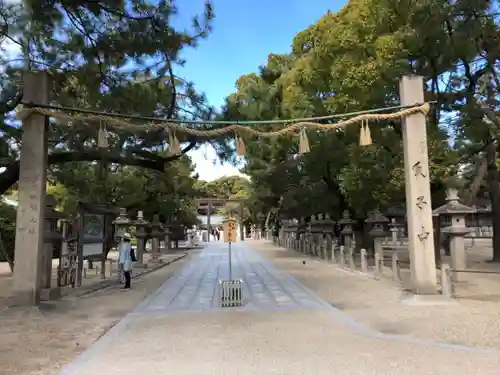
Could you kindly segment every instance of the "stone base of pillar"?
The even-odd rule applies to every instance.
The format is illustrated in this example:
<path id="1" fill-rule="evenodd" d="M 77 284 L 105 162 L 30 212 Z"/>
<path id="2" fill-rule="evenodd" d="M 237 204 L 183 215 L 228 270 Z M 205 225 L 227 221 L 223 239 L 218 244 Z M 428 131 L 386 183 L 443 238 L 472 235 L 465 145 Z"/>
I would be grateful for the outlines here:
<path id="1" fill-rule="evenodd" d="M 39 303 L 40 301 L 40 296 L 34 296 L 34 292 L 30 291 L 15 291 L 8 302 L 9 302 L 9 305 L 16 306 L 26 306 L 35 305 Z"/>
<path id="2" fill-rule="evenodd" d="M 429 284 L 431 285 L 420 285 L 416 286 L 414 285 L 411 289 L 412 293 L 416 295 L 430 295 L 430 296 L 439 294 L 438 293 L 438 291 L 435 285 Z"/>
<path id="3" fill-rule="evenodd" d="M 50 301 L 60 299 L 62 295 L 61 293 L 61 289 L 58 287 L 54 288 L 45 288 L 41 289 L 41 293 L 40 298 L 41 301 Z"/>

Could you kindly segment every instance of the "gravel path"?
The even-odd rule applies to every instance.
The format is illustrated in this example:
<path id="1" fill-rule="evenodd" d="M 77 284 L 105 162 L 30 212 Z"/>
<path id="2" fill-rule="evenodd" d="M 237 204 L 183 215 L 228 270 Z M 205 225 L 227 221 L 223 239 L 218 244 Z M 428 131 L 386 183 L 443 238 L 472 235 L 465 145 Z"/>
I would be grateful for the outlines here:
<path id="1" fill-rule="evenodd" d="M 156 290 L 179 269 L 185 264 L 187 260 L 181 260 L 137 279 L 133 280 L 133 289 L 126 291 L 121 290 L 118 285 L 75 299 L 67 299 L 41 305 L 40 308 L 13 308 L 0 312 L 0 363 L 2 367 L 0 373 L 12 375 L 53 375 L 58 374 L 62 366 L 70 362 L 132 310 L 145 298 Z"/>
<path id="2" fill-rule="evenodd" d="M 500 303 L 493 301 L 459 300 L 454 303 L 437 306 L 411 306 L 401 303 L 402 292 L 389 281 L 377 281 L 357 275 L 352 275 L 323 260 L 311 259 L 294 251 L 276 247 L 265 241 L 248 241 L 247 244 L 327 301 L 350 316 L 377 332 L 402 335 L 417 338 L 433 340 L 445 343 L 496 348 L 500 349 Z M 305 266 L 302 260 L 306 260 Z"/>
<path id="3" fill-rule="evenodd" d="M 413 340 L 403 336 L 385 335 L 363 328 L 340 310 L 332 307 L 319 297 L 314 297 L 319 303 L 312 306 L 296 303 L 286 309 L 275 309 L 283 294 L 293 297 L 297 293 L 313 297 L 313 293 L 244 244 L 234 246 L 241 267 L 252 267 L 256 276 L 250 282 L 264 287 L 266 297 L 259 295 L 248 295 L 246 302 L 254 305 L 252 309 L 229 309 L 223 312 L 214 305 L 200 304 L 200 296 L 207 302 L 209 286 L 217 287 L 213 276 L 216 269 L 225 269 L 227 247 L 222 244 L 212 244 L 121 321 L 70 365 L 64 368 L 60 375 L 93 375 L 98 373 L 130 375 L 139 373 L 143 375 L 172 374 L 179 375 L 212 374 L 250 375 L 259 374 L 293 375 L 297 374 L 376 375 L 468 374 L 497 375 L 500 364 L 500 351 L 464 347 Z M 321 263 L 307 262 L 305 266 L 300 259 L 288 259 L 283 250 L 277 251 L 262 243 L 249 243 L 278 265 L 287 259 L 292 276 L 300 268 L 318 282 L 321 272 L 332 274 L 337 273 L 331 266 L 321 271 Z M 383 301 L 393 297 L 378 295 L 378 299 Z M 258 277 L 266 272 L 270 275 L 266 280 Z M 340 284 L 347 276 L 343 275 L 336 281 Z M 156 307 L 151 315 L 150 305 Z M 212 290 L 212 301 L 217 290 Z M 182 299 L 183 294 L 190 297 Z"/>

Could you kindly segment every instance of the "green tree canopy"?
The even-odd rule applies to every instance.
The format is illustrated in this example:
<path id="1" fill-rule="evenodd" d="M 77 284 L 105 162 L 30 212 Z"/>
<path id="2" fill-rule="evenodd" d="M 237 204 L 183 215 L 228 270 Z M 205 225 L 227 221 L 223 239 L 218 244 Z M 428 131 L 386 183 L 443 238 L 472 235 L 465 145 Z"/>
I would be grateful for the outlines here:
<path id="1" fill-rule="evenodd" d="M 459 1 L 451 3 L 443 0 L 423 1 L 352 0 L 337 13 L 329 12 L 313 25 L 297 34 L 293 41 L 291 54 L 270 54 L 266 65 L 261 67 L 259 73 L 241 76 L 236 83 L 237 91 L 227 98 L 223 114 L 224 119 L 268 120 L 331 115 L 399 104 L 398 81 L 403 74 L 417 74 L 425 77 L 425 99 L 434 101 L 428 120 L 428 139 L 431 174 L 431 186 L 434 206 L 443 203 L 445 185 L 476 156 L 484 154 L 484 136 L 492 125 L 485 125 L 483 118 L 493 106 L 480 105 L 477 99 L 477 84 L 487 71 L 496 76 L 498 47 L 492 43 L 498 36 L 498 24 L 494 3 L 489 1 Z M 252 139 L 247 142 L 247 161 L 245 173 L 249 174 L 263 214 L 277 210 L 285 217 L 304 217 L 325 211 L 338 218 L 344 209 L 350 209 L 360 220 L 372 209 L 403 205 L 405 200 L 401 125 L 400 121 L 384 121 L 371 124 L 373 146 L 361 148 L 358 144 L 359 127 L 352 127 L 336 133 L 308 132 L 312 152 L 298 156 L 297 139 L 284 137 L 270 141 Z M 261 130 L 269 130 L 274 126 L 266 125 Z"/>
<path id="2" fill-rule="evenodd" d="M 75 108 L 86 108 L 104 112 L 170 119 L 206 119 L 212 117 L 212 109 L 206 103 L 204 95 L 197 93 L 192 82 L 175 74 L 175 67 L 184 63 L 179 53 L 186 48 L 195 48 L 200 40 L 207 37 L 210 31 L 213 14 L 211 3 L 207 3 L 203 14 L 194 16 L 192 27 L 181 30 L 173 27 L 172 22 L 178 11 L 174 1 L 149 2 L 145 1 L 124 2 L 86 1 L 30 1 L 2 3 L 0 8 L 1 36 L 19 49 L 17 54 L 3 54 L 0 62 L 6 68 L 2 83 L 2 108 L 0 151 L 1 165 L 7 169 L 0 176 L 0 191 L 3 192 L 16 182 L 19 174 L 18 151 L 21 145 L 22 127 L 13 119 L 11 109 L 22 100 L 21 70 L 47 70 L 52 76 L 51 104 Z M 69 126 L 52 121 L 49 142 L 49 165 L 55 165 L 71 162 L 102 162 L 136 166 L 163 171 L 167 163 L 178 157 L 168 157 L 164 152 L 168 147 L 168 137 L 163 131 L 131 133 L 120 131 L 111 131 L 108 150 L 96 149 L 98 125 L 75 121 Z M 180 140 L 188 145 L 182 149 L 182 154 L 196 147 L 198 140 L 185 138 Z"/>

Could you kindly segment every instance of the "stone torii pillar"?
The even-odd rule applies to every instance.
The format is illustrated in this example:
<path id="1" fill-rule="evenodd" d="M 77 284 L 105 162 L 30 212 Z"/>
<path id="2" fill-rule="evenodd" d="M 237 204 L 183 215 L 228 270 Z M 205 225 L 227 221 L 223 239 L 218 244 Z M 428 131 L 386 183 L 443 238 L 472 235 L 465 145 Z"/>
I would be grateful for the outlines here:
<path id="1" fill-rule="evenodd" d="M 428 152 L 426 125 L 426 116 L 422 113 L 415 113 L 404 118 L 402 125 L 404 152 L 404 162 L 406 189 L 406 201 L 410 260 L 411 264 L 412 287 L 414 294 L 437 294 L 436 266 L 434 252 L 434 241 L 430 187 Z M 400 82 L 400 99 L 401 105 L 415 105 L 424 103 L 424 89 L 422 76 L 403 76 Z"/>
<path id="2" fill-rule="evenodd" d="M 15 245 L 15 263 L 13 289 L 15 303 L 19 305 L 35 305 L 40 302 L 41 282 L 41 265 L 44 242 L 44 219 L 46 184 L 48 119 L 40 114 L 33 113 L 24 118 L 21 118 L 23 131 L 20 158 L 19 185 L 19 201 L 17 211 Z M 49 102 L 49 75 L 45 72 L 23 72 L 24 101 L 43 105 Z"/>

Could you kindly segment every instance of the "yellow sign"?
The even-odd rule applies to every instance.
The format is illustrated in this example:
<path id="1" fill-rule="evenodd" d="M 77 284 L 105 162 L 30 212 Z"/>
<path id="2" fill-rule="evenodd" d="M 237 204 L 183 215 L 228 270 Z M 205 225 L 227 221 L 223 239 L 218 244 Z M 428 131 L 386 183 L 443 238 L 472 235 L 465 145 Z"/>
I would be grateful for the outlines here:
<path id="1" fill-rule="evenodd" d="M 223 226 L 224 242 L 236 242 L 236 228 L 237 220 L 232 218 L 227 219 L 229 220 L 224 221 Z"/>

